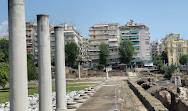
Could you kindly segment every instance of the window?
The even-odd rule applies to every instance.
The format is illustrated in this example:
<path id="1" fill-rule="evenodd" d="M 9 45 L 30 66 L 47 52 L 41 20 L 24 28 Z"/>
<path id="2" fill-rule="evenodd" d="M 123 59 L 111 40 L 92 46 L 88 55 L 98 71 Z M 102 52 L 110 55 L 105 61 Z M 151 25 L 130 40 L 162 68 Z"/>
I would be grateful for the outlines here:
<path id="1" fill-rule="evenodd" d="M 145 39 L 149 39 L 148 35 L 146 38 L 145 36 Z"/>
<path id="2" fill-rule="evenodd" d="M 178 47 L 181 47 L 182 45 L 183 44 L 178 44 Z"/>
<path id="3" fill-rule="evenodd" d="M 151 54 L 149 53 L 145 54 L 148 56 Z"/>
<path id="4" fill-rule="evenodd" d="M 181 52 L 181 48 L 178 48 L 178 52 Z"/>
<path id="5" fill-rule="evenodd" d="M 170 52 L 173 52 L 172 48 L 171 50 L 170 48 Z"/>
<path id="6" fill-rule="evenodd" d="M 171 62 L 173 62 L 173 58 L 171 58 Z"/>
<path id="7" fill-rule="evenodd" d="M 149 41 L 146 41 L 145 44 L 149 44 Z"/>

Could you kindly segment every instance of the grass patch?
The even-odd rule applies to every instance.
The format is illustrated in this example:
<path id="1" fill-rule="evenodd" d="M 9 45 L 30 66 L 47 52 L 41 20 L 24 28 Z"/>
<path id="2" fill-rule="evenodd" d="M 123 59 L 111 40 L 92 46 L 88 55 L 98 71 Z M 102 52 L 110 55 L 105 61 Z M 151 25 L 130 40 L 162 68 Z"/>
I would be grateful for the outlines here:
<path id="1" fill-rule="evenodd" d="M 97 83 L 75 83 L 73 84 L 70 83 L 66 84 L 66 90 L 67 92 L 71 91 L 84 90 L 86 88 L 88 88 L 93 86 Z M 4 90 L 3 88 L 2 90 L 2 87 L 0 87 L 0 104 L 9 101 L 9 88 L 7 85 Z M 32 84 L 28 85 L 28 95 L 34 95 L 35 92 L 37 95 L 38 91 L 38 85 L 36 84 Z M 55 84 L 52 84 L 52 90 L 54 93 L 55 89 Z"/>

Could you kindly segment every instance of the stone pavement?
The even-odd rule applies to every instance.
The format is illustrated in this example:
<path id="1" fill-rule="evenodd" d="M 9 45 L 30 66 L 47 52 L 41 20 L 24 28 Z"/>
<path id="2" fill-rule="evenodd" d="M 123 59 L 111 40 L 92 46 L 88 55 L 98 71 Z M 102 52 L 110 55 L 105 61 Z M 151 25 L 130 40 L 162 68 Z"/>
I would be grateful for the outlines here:
<path id="1" fill-rule="evenodd" d="M 86 101 L 84 103 L 81 107 L 79 107 L 77 111 L 115 111 L 117 109 L 118 105 L 116 102 L 116 89 L 119 81 L 124 79 L 121 77 L 112 77 L 114 78 L 109 78 L 109 80 L 105 83 L 107 84 L 102 85 L 101 89 L 95 94 Z"/>

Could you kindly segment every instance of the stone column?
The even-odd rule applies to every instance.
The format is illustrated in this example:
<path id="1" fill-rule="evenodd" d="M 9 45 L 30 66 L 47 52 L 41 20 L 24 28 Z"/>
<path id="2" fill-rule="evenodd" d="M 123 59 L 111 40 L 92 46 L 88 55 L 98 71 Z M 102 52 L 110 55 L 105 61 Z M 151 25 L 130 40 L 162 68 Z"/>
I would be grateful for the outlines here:
<path id="1" fill-rule="evenodd" d="M 54 26 L 55 36 L 55 76 L 56 80 L 55 78 L 56 84 L 56 111 L 62 111 L 67 109 L 66 100 L 66 83 L 65 66 L 65 55 L 64 42 L 64 38 L 63 27 L 59 26 L 55 27 Z"/>
<path id="2" fill-rule="evenodd" d="M 52 111 L 52 88 L 51 71 L 51 61 L 50 44 L 50 40 L 49 23 L 49 16 L 47 15 L 37 15 L 37 22 L 38 28 L 37 26 L 38 40 L 38 48 L 39 52 L 38 57 L 39 58 L 38 60 L 39 66 L 38 64 L 39 70 L 38 68 L 39 74 L 39 110 L 42 111 Z"/>
<path id="3" fill-rule="evenodd" d="M 106 67 L 106 78 L 107 80 L 109 76 L 108 73 L 108 69 Z"/>
<path id="4" fill-rule="evenodd" d="M 80 69 L 81 71 L 80 66 L 80 60 L 78 63 L 78 74 L 80 80 L 81 78 L 81 76 Z"/>
<path id="5" fill-rule="evenodd" d="M 10 111 L 28 111 L 28 96 L 27 77 L 27 61 L 26 42 L 26 37 L 25 18 L 25 11 L 24 0 L 8 0 L 8 10 L 9 30 L 9 79 L 10 85 L 9 83 L 10 89 L 10 99 L 9 97 L 10 103 Z"/>

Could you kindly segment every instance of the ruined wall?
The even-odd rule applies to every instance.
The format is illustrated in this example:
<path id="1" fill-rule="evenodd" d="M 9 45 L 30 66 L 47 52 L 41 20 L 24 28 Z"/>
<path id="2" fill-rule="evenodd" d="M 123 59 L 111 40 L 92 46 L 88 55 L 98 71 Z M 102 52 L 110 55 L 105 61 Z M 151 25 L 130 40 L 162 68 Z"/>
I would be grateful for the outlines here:
<path id="1" fill-rule="evenodd" d="M 143 88 L 131 81 L 128 81 L 128 83 L 130 87 L 133 91 L 138 97 L 144 105 L 149 111 L 168 111 L 168 109 L 163 106 L 163 105 L 159 100 L 152 96 L 143 89 Z"/>
<path id="2" fill-rule="evenodd" d="M 188 105 L 187 101 L 184 101 L 179 98 L 178 99 L 178 94 L 168 90 L 165 90 L 169 92 L 167 93 L 170 93 L 171 99 L 170 97 L 170 102 L 169 104 L 168 99 L 165 95 L 165 97 L 163 97 L 159 94 L 160 90 L 158 92 L 157 90 L 154 94 L 153 92 L 152 95 L 162 102 L 165 107 L 169 109 L 169 111 L 188 111 Z"/>

